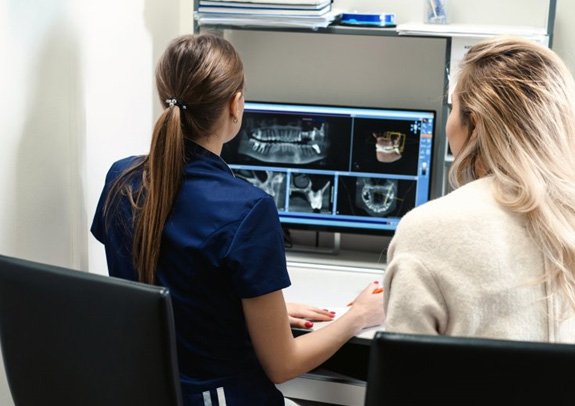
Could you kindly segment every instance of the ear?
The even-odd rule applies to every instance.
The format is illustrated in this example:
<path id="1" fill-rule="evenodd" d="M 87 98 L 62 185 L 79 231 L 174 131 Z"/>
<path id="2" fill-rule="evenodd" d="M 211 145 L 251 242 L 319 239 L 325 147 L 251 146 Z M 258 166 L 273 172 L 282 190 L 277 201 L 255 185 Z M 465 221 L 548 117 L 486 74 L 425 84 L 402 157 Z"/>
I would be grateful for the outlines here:
<path id="1" fill-rule="evenodd" d="M 476 125 L 477 122 L 475 113 L 472 113 L 468 114 L 467 119 L 465 125 L 467 129 L 468 136 L 468 140 L 477 136 Z"/>
<path id="2" fill-rule="evenodd" d="M 236 92 L 232 97 L 230 101 L 229 107 L 230 111 L 229 112 L 233 119 L 238 120 L 240 119 L 242 114 L 243 114 L 243 96 L 242 92 Z"/>

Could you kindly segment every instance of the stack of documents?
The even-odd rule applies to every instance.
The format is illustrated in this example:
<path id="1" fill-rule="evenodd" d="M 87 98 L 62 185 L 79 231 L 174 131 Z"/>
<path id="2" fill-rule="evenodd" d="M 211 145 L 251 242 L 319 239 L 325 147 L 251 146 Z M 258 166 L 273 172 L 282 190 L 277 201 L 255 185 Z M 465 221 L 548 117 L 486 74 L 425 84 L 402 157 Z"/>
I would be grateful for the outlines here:
<path id="1" fill-rule="evenodd" d="M 327 27 L 335 18 L 335 14 L 332 10 L 331 0 L 201 0 L 195 17 L 200 26 L 205 25 L 258 26 L 273 27 L 312 28 Z"/>

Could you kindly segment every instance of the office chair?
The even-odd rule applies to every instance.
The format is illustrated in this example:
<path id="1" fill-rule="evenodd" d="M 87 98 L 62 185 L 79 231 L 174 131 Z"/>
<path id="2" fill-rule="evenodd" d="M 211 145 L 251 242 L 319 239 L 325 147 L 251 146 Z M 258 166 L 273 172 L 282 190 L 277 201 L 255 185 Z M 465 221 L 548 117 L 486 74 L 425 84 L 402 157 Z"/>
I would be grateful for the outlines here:
<path id="1" fill-rule="evenodd" d="M 163 288 L 8 257 L 0 256 L 0 340 L 8 383 L 16 406 L 50 405 L 117 406 L 136 405 L 140 406 L 181 405 L 181 392 L 178 373 L 173 316 L 169 292 Z"/>
<path id="2" fill-rule="evenodd" d="M 371 346 L 365 406 L 428 405 L 575 405 L 575 345 L 439 336 L 417 335 L 377 332 Z"/>

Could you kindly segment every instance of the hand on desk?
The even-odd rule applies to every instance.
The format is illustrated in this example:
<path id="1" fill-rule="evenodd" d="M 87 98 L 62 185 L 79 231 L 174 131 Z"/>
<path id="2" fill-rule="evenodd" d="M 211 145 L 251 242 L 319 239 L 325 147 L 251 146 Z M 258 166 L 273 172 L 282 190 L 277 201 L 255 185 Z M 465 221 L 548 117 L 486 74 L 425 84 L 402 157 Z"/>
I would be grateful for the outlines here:
<path id="1" fill-rule="evenodd" d="M 299 303 L 286 303 L 289 317 L 290 325 L 297 328 L 309 328 L 313 327 L 312 321 L 332 321 L 336 313 L 326 309 L 322 309 Z"/>
<path id="2" fill-rule="evenodd" d="M 349 311 L 357 314 L 361 314 L 364 321 L 364 328 L 382 325 L 384 321 L 383 300 L 383 288 L 380 286 L 379 281 L 374 281 L 357 296 L 352 302 L 348 304 Z"/>

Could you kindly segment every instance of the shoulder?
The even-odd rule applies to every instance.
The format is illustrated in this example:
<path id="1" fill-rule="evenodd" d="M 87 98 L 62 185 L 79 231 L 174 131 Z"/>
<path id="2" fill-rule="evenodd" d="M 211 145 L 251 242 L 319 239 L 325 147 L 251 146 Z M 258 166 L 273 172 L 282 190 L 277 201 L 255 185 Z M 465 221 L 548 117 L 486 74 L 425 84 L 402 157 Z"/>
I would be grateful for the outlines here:
<path id="1" fill-rule="evenodd" d="M 241 178 L 234 176 L 230 170 L 228 171 L 214 171 L 204 177 L 204 186 L 210 188 L 210 185 L 218 186 L 211 189 L 211 196 L 215 199 L 224 198 L 228 206 L 237 205 L 242 205 L 253 206 L 262 200 L 269 201 L 273 201 L 272 197 L 262 189 Z"/>
<path id="2" fill-rule="evenodd" d="M 401 219 L 392 242 L 393 250 L 397 253 L 402 251 L 409 252 L 437 252 L 438 247 L 464 246 L 468 243 L 474 246 L 487 237 L 496 233 L 504 226 L 517 224 L 516 218 L 496 201 L 492 190 L 493 182 L 491 178 L 483 178 L 465 185 L 444 196 L 431 201 L 412 210 Z"/>
<path id="3" fill-rule="evenodd" d="M 230 209 L 237 212 L 244 222 L 246 218 L 250 218 L 254 221 L 271 223 L 271 219 L 275 220 L 278 216 L 277 208 L 274 199 L 269 194 L 258 188 L 240 179 L 234 179 L 228 186 L 223 188 L 223 192 L 227 199 L 227 204 Z"/>
<path id="4" fill-rule="evenodd" d="M 259 217 L 260 221 L 265 219 L 268 223 L 278 216 L 273 198 L 262 190 L 241 179 L 234 177 L 228 169 L 220 166 L 209 166 L 211 162 L 205 163 L 190 163 L 186 168 L 185 177 L 175 202 L 172 215 L 180 219 L 184 219 L 192 224 L 202 223 L 206 225 L 205 231 L 208 233 L 225 228 L 230 233 L 235 227 L 239 226 L 246 216 Z"/>
<path id="5" fill-rule="evenodd" d="M 500 206 L 495 200 L 492 189 L 493 183 L 492 178 L 483 178 L 467 184 L 442 197 L 432 200 L 425 204 L 415 208 L 406 214 L 402 219 L 398 227 L 399 232 L 404 229 L 421 228 L 428 230 L 440 230 L 444 227 L 448 227 L 454 224 L 460 224 L 462 220 L 467 223 L 478 220 L 480 216 L 487 215 L 488 213 L 501 210 Z"/>
<path id="6" fill-rule="evenodd" d="M 113 181 L 129 169 L 134 166 L 141 162 L 146 157 L 142 156 L 129 156 L 116 161 L 112 164 L 108 171 L 106 178 L 106 183 Z"/>

